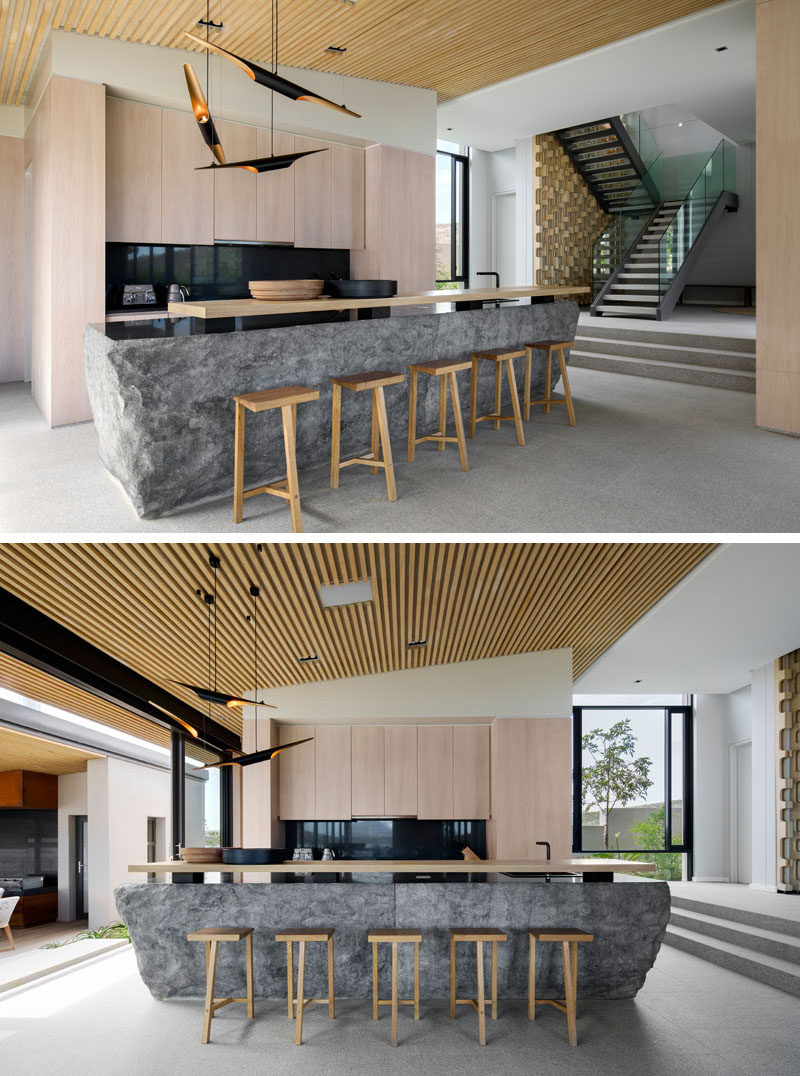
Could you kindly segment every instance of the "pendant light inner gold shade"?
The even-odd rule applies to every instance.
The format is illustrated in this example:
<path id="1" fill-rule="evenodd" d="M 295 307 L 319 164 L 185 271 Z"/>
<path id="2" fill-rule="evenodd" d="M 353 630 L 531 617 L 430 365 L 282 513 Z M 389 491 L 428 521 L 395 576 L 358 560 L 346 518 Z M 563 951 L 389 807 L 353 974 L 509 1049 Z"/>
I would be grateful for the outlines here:
<path id="1" fill-rule="evenodd" d="M 203 91 L 191 65 L 187 63 L 183 65 L 193 113 L 200 129 L 201 135 L 219 164 L 226 164 L 226 158 L 214 125 Z"/>

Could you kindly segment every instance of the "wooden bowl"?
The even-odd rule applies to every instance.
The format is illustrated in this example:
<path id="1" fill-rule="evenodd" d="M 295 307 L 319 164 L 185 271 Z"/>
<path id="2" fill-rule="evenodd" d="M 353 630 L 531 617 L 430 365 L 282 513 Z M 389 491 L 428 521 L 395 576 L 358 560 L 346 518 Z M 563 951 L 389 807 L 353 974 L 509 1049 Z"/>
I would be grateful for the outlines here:
<path id="1" fill-rule="evenodd" d="M 321 295 L 325 284 L 323 280 L 308 279 L 300 280 L 248 281 L 251 295 L 254 299 L 278 301 L 285 300 L 307 300 L 317 298 Z"/>
<path id="2" fill-rule="evenodd" d="M 181 858 L 184 862 L 195 863 L 222 863 L 222 847 L 188 847 L 181 849 Z"/>

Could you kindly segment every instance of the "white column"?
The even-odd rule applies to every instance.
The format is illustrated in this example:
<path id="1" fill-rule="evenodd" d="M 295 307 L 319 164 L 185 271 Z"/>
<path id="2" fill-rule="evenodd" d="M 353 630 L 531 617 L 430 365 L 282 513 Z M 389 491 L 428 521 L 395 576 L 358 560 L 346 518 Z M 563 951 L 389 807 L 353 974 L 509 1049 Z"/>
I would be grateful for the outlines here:
<path id="1" fill-rule="evenodd" d="M 515 171 L 517 244 L 516 245 L 516 285 L 521 286 L 533 282 L 533 137 L 529 137 L 515 141 L 516 152 Z"/>
<path id="2" fill-rule="evenodd" d="M 694 747 L 694 833 L 693 882 L 725 882 L 729 881 L 728 858 L 729 837 L 727 775 L 728 736 L 727 731 L 727 695 L 705 694 L 695 696 Z"/>
<path id="3" fill-rule="evenodd" d="M 777 840 L 776 807 L 774 690 L 774 665 L 770 662 L 752 672 L 752 870 L 750 887 L 759 890 L 776 891 L 776 844 Z"/>

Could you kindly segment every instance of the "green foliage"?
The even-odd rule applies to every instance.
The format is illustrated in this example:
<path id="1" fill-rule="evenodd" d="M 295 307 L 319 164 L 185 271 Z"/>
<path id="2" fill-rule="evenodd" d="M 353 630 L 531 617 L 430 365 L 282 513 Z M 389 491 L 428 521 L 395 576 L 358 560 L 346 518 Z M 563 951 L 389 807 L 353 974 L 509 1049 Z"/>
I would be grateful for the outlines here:
<path id="1" fill-rule="evenodd" d="M 53 942 L 42 945 L 40 949 L 56 949 L 82 940 L 93 939 L 122 939 L 130 941 L 129 931 L 126 924 L 121 920 L 92 930 L 88 929 L 77 933 L 74 937 L 58 942 Z"/>
<path id="2" fill-rule="evenodd" d="M 645 819 L 632 826 L 631 830 L 640 846 L 646 849 L 663 848 L 665 844 L 665 806 L 662 804 Z M 623 858 L 655 862 L 656 870 L 641 876 L 657 878 L 663 880 L 682 880 L 682 853 L 666 852 L 657 854 L 647 853 L 638 854 L 630 853 Z M 680 834 L 676 834 L 678 840 L 680 844 Z"/>
<path id="3" fill-rule="evenodd" d="M 205 834 L 205 847 L 219 847 L 221 842 L 220 839 L 220 829 L 206 829 Z"/>
<path id="4" fill-rule="evenodd" d="M 630 719 L 626 718 L 605 729 L 595 729 L 582 736 L 582 749 L 590 755 L 593 764 L 583 768 L 582 787 L 584 808 L 596 806 L 605 812 L 604 848 L 609 849 L 609 812 L 617 805 L 623 807 L 646 793 L 653 783 L 649 776 L 651 761 L 647 756 L 635 757 L 637 742 L 630 725 Z"/>

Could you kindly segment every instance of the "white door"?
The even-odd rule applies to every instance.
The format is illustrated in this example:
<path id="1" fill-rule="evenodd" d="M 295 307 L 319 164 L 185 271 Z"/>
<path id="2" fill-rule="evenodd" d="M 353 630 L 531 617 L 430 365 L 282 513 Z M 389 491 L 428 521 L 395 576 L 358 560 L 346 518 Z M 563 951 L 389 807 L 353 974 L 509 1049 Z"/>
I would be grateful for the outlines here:
<path id="1" fill-rule="evenodd" d="M 516 216 L 515 193 L 512 191 L 492 194 L 492 269 L 500 274 L 500 286 L 511 287 L 516 284 Z"/>
<path id="2" fill-rule="evenodd" d="M 736 789 L 735 821 L 736 829 L 735 849 L 736 855 L 735 877 L 730 880 L 748 885 L 751 880 L 752 848 L 752 746 L 750 741 L 737 745 L 734 752 L 736 769 L 735 775 Z"/>

